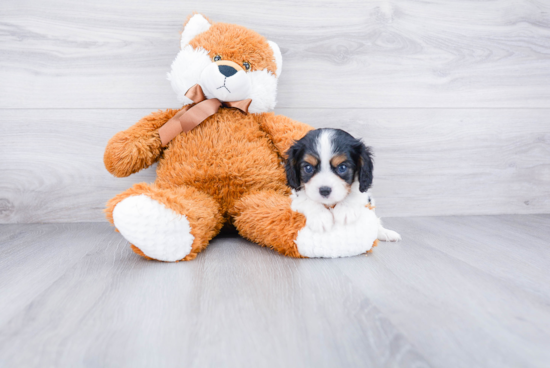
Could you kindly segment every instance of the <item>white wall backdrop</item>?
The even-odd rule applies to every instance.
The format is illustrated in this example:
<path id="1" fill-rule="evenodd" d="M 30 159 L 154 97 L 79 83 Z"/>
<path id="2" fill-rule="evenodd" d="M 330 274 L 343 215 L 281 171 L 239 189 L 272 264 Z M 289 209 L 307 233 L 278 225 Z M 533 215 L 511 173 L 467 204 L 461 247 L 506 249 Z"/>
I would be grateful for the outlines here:
<path id="1" fill-rule="evenodd" d="M 197 10 L 215 21 L 243 24 L 279 43 L 284 59 L 277 112 L 318 127 L 340 127 L 364 138 L 376 153 L 374 191 L 379 215 L 401 216 L 522 213 L 550 213 L 550 2 L 522 0 L 420 1 L 413 0 L 359 1 L 318 0 L 296 1 L 222 0 L 200 1 L 107 0 L 85 1 L 41 0 L 4 0 L 0 8 L 0 223 L 105 221 L 101 211 L 106 200 L 138 181 L 154 181 L 154 168 L 122 180 L 111 177 L 103 167 L 102 156 L 107 139 L 155 109 L 179 107 L 165 75 L 177 52 L 182 23 L 190 13 Z"/>

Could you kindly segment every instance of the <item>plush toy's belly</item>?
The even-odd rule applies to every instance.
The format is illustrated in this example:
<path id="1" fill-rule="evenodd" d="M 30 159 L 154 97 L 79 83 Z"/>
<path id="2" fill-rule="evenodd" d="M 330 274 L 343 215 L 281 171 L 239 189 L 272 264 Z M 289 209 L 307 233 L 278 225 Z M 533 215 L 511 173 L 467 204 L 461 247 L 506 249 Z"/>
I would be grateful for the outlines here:
<path id="1" fill-rule="evenodd" d="M 225 206 L 226 202 L 232 202 L 249 191 L 271 189 L 288 193 L 283 163 L 266 134 L 262 131 L 252 115 L 246 115 L 237 110 L 221 108 L 220 111 L 189 132 L 181 134 L 172 141 L 159 162 L 157 170 L 157 184 L 164 186 L 174 186 L 189 185 L 212 195 Z"/>

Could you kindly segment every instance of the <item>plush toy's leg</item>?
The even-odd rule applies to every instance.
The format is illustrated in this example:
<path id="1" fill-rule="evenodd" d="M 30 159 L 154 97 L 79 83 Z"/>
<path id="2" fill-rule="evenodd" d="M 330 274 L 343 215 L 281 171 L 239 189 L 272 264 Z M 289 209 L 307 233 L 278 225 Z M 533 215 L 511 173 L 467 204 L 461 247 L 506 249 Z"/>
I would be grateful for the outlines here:
<path id="1" fill-rule="evenodd" d="M 292 200 L 287 196 L 274 192 L 266 191 L 247 195 L 237 201 L 231 212 L 236 227 L 241 235 L 248 239 L 261 245 L 270 247 L 285 255 L 293 257 L 318 257 L 327 258 L 344 257 L 362 254 L 370 250 L 377 242 L 376 238 L 378 221 L 373 211 L 365 207 L 355 223 L 344 225 L 335 223 L 329 231 L 317 231 L 315 227 L 311 228 L 307 223 L 308 219 L 302 214 L 291 209 Z"/>
<path id="2" fill-rule="evenodd" d="M 219 231 L 223 224 L 223 218 L 220 213 L 218 203 L 208 195 L 190 187 L 180 187 L 171 189 L 161 188 L 143 183 L 139 183 L 110 200 L 105 211 L 108 219 L 117 229 L 132 245 L 134 252 L 149 259 L 171 262 L 194 259 L 199 252 L 206 248 L 209 242 Z"/>
<path id="3" fill-rule="evenodd" d="M 288 197 L 272 191 L 266 191 L 264 192 L 259 192 L 245 196 L 236 202 L 231 212 L 234 221 L 234 225 L 242 236 L 254 242 L 271 248 L 286 256 L 302 258 L 303 256 L 299 252 L 295 241 L 299 231 L 306 225 L 306 219 L 302 214 L 292 211 L 290 207 L 292 200 Z"/>

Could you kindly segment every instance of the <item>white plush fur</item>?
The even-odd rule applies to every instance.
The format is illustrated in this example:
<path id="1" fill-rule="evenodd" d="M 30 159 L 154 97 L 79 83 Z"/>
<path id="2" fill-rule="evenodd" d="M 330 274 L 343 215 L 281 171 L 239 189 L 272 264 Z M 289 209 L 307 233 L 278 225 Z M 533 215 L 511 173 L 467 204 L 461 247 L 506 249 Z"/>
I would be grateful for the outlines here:
<path id="1" fill-rule="evenodd" d="M 295 242 L 301 255 L 312 258 L 318 257 L 325 258 L 332 258 L 352 256 L 364 253 L 371 249 L 373 243 L 377 238 L 379 221 L 374 212 L 363 206 L 356 208 L 358 216 L 353 220 L 345 224 L 335 221 L 334 210 L 328 209 L 321 204 L 312 200 L 302 191 L 293 192 L 291 209 L 306 215 L 306 226 L 298 232 Z"/>
<path id="2" fill-rule="evenodd" d="M 229 77 L 227 77 L 220 72 L 217 64 L 212 63 L 202 71 L 200 79 L 200 84 L 206 97 L 209 98 L 216 98 L 222 101 L 236 101 L 245 99 L 250 96 L 251 92 L 250 78 L 244 70 L 241 70 Z"/>
<path id="3" fill-rule="evenodd" d="M 202 71 L 207 67 L 213 63 L 207 51 L 201 48 L 195 49 L 188 45 L 179 52 L 171 67 L 171 72 L 166 75 L 171 84 L 173 89 L 176 93 L 178 101 L 184 105 L 194 102 L 184 95 L 193 85 L 198 84 Z"/>
<path id="4" fill-rule="evenodd" d="M 195 37 L 199 34 L 205 32 L 209 29 L 211 25 L 205 17 L 200 14 L 195 14 L 189 21 L 186 25 L 183 32 L 181 36 L 180 44 L 182 49 Z"/>
<path id="5" fill-rule="evenodd" d="M 129 242 L 139 248 L 145 255 L 158 260 L 170 262 L 181 260 L 190 253 L 192 244 L 194 240 L 189 223 L 186 217 L 177 213 L 145 195 L 129 197 L 117 204 L 113 212 L 114 225 Z"/>
<path id="6" fill-rule="evenodd" d="M 276 107 L 277 85 L 277 79 L 269 70 L 263 69 L 265 70 L 249 72 L 246 74 L 250 77 L 251 85 L 251 93 L 250 97 L 253 101 L 249 107 L 249 112 L 254 113 L 259 113 L 272 111 Z"/>
<path id="7" fill-rule="evenodd" d="M 277 78 L 281 76 L 280 75 L 282 71 L 282 66 L 283 64 L 281 51 L 276 43 L 272 41 L 268 41 L 268 43 L 272 50 L 274 54 L 274 58 L 277 66 L 276 74 Z"/>

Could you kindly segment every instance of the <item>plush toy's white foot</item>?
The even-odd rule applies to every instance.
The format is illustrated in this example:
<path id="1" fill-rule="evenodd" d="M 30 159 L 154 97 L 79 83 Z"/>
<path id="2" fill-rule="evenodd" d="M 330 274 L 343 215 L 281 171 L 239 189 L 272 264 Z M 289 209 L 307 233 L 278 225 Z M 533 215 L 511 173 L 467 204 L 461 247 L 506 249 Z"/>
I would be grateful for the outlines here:
<path id="1" fill-rule="evenodd" d="M 185 216 L 177 213 L 145 195 L 127 197 L 115 206 L 113 213 L 114 225 L 129 242 L 137 247 L 147 256 L 157 260 L 171 262 L 180 260 L 190 253 L 194 238 L 192 234 L 189 222 Z"/>
<path id="2" fill-rule="evenodd" d="M 378 230 L 378 219 L 373 211 L 367 208 L 363 208 L 359 211 L 359 215 L 355 222 L 349 224 L 335 223 L 330 231 L 316 232 L 311 228 L 307 226 L 298 232 L 297 238 L 295 242 L 301 255 L 311 258 L 317 257 L 328 258 L 347 257 L 364 253 L 371 249 L 374 242 L 377 238 Z"/>

